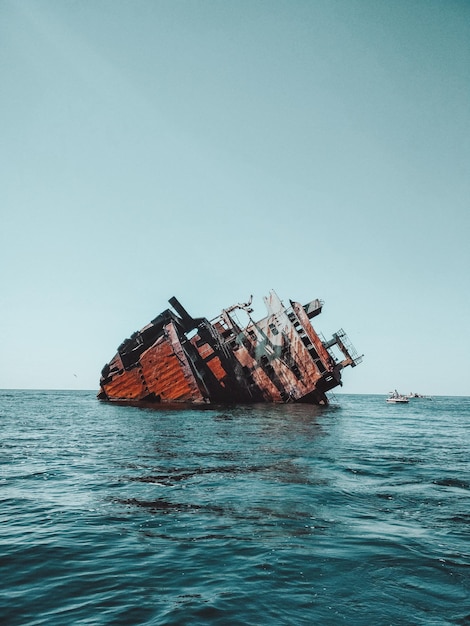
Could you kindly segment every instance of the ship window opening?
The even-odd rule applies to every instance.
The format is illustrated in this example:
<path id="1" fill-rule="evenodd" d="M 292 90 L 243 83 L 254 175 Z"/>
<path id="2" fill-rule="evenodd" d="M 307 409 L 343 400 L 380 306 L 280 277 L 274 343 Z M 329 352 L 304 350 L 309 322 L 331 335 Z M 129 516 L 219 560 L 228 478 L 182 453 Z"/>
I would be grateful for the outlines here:
<path id="1" fill-rule="evenodd" d="M 328 352 L 333 359 L 335 363 L 337 363 L 343 360 L 344 356 L 337 344 L 334 344 L 328 348 Z"/>
<path id="2" fill-rule="evenodd" d="M 320 357 L 312 344 L 311 347 L 309 349 L 310 355 L 311 353 L 312 358 L 317 359 Z"/>
<path id="3" fill-rule="evenodd" d="M 294 363 L 291 367 L 291 369 L 293 373 L 298 380 L 302 380 L 302 375 L 297 365 L 295 364 Z"/>

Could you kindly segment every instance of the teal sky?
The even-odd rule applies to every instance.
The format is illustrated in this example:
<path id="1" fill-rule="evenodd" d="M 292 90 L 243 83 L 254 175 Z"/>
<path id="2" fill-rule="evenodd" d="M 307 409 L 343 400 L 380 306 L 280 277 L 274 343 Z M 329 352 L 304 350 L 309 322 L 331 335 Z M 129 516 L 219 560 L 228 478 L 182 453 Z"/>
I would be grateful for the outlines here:
<path id="1" fill-rule="evenodd" d="M 0 241 L 1 284 L 0 297 L 0 388 L 98 388 L 101 367 L 112 357 L 121 341 L 158 314 L 173 294 L 196 316 L 214 317 L 221 309 L 254 295 L 255 315 L 264 317 L 263 295 L 273 288 L 284 301 L 323 298 L 326 306 L 314 326 L 327 336 L 343 327 L 364 359 L 362 366 L 344 371 L 344 393 L 386 393 L 393 388 L 437 395 L 470 395 L 470 245 L 470 2 L 461 0 L 313 0 L 309 1 L 115 0 L 1 0 L 0 5 L 0 199 L 2 214 Z"/>

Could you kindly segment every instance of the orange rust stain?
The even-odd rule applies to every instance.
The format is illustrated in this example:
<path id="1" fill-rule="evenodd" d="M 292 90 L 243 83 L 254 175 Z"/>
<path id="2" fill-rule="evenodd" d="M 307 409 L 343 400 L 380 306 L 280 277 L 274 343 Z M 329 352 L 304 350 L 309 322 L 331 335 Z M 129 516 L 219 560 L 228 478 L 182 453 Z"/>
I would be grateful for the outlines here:
<path id="1" fill-rule="evenodd" d="M 207 365 L 219 382 L 227 376 L 227 372 L 223 367 L 219 357 L 215 357 L 208 361 Z"/>
<path id="2" fill-rule="evenodd" d="M 149 392 L 159 396 L 162 402 L 202 402 L 203 398 L 195 380 L 191 374 L 189 368 L 184 366 L 174 353 L 173 345 L 163 336 L 142 355 L 140 360 Z"/>
<path id="3" fill-rule="evenodd" d="M 294 331 L 289 334 L 289 339 L 293 356 L 299 368 L 303 375 L 303 380 L 304 392 L 308 393 L 316 388 L 318 380 L 322 378 L 321 374 L 314 363 L 308 350 L 304 344 Z"/>
<path id="4" fill-rule="evenodd" d="M 208 343 L 204 343 L 203 345 L 197 346 L 196 347 L 202 359 L 206 360 L 207 358 L 213 354 L 214 354 L 214 350 L 213 349 Z"/>
<path id="5" fill-rule="evenodd" d="M 253 380 L 261 391 L 266 401 L 273 402 L 283 402 L 279 391 L 269 377 L 250 354 L 248 350 L 244 346 L 240 346 L 238 350 L 234 354 L 241 365 L 250 369 Z"/>
<path id="6" fill-rule="evenodd" d="M 333 368 L 334 364 L 330 355 L 317 334 L 311 325 L 303 306 L 296 302 L 292 302 L 292 307 L 303 327 L 307 335 L 315 347 L 317 353 L 323 362 L 326 368 L 331 371 Z"/>
<path id="7" fill-rule="evenodd" d="M 109 363 L 109 367 L 111 371 L 114 370 L 123 370 L 124 368 L 121 357 L 119 353 L 117 353 Z"/>
<path id="8" fill-rule="evenodd" d="M 261 390 L 266 401 L 273 402 L 282 402 L 282 398 L 278 389 L 277 388 L 268 376 L 262 369 L 261 367 L 256 367 L 252 372 L 253 379 L 257 385 Z"/>
<path id="9" fill-rule="evenodd" d="M 282 384 L 284 392 L 293 398 L 298 398 L 305 394 L 306 388 L 305 384 L 296 377 L 290 368 L 278 359 L 274 359 L 271 364 L 279 379 Z"/>
<path id="10" fill-rule="evenodd" d="M 141 369 L 137 367 L 114 376 L 112 380 L 103 387 L 107 395 L 111 399 L 139 399 L 147 395 L 147 392 L 145 384 L 143 380 Z"/>

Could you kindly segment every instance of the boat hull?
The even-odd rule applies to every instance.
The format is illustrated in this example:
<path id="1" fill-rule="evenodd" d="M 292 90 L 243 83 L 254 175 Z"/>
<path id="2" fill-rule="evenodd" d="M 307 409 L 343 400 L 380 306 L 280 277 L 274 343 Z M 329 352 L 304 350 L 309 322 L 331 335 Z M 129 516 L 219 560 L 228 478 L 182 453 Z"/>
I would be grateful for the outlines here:
<path id="1" fill-rule="evenodd" d="M 328 404 L 327 392 L 341 384 L 342 370 L 347 366 L 355 366 L 361 361 L 343 331 L 334 334 L 330 341 L 324 342 L 309 321 L 321 312 L 322 304 L 318 299 L 305 305 L 290 301 L 290 306 L 286 307 L 273 291 L 265 299 L 268 315 L 256 323 L 251 318 L 251 302 L 230 307 L 213 320 L 191 317 L 175 297 L 170 300 L 173 309 L 166 310 L 120 345 L 116 354 L 101 372 L 99 400 L 143 406 L 170 405 L 191 405 L 301 402 L 315 404 Z M 248 323 L 241 326 L 235 313 L 245 312 Z M 339 351 L 340 359 L 333 353 L 334 345 Z"/>

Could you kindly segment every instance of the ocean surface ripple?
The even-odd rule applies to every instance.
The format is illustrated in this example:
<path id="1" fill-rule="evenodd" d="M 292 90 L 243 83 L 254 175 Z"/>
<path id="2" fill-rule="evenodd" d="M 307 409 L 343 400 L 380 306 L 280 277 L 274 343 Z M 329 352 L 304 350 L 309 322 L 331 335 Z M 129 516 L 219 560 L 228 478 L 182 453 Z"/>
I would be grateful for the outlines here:
<path id="1" fill-rule="evenodd" d="M 0 527 L 0 624 L 9 626 L 70 625 L 297 625 L 470 625 L 470 434 L 470 397 L 415 398 L 406 406 L 386 405 L 384 396 L 340 395 L 329 408 L 296 405 L 167 410 L 140 409 L 99 403 L 91 391 L 5 391 L 0 391 L 1 522 Z"/>

